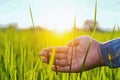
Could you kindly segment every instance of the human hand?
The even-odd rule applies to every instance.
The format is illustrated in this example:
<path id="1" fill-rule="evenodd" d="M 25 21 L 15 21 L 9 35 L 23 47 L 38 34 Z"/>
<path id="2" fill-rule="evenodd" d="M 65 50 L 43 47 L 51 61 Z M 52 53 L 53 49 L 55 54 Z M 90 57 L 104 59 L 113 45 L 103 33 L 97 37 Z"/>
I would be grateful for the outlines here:
<path id="1" fill-rule="evenodd" d="M 71 72 L 76 73 L 81 71 L 82 64 L 86 54 L 86 52 L 88 48 L 88 46 L 90 42 L 90 37 L 88 36 L 83 36 L 81 37 L 75 38 L 73 42 L 74 46 L 72 46 L 72 41 L 68 42 L 67 46 L 60 46 L 56 47 L 56 53 L 55 55 L 56 59 L 55 57 L 57 67 L 57 71 L 60 72 L 69 72 L 70 68 L 71 55 L 73 54 L 72 59 Z M 105 63 L 101 55 L 100 49 L 100 45 L 101 43 L 97 41 L 94 39 L 93 39 L 89 50 L 88 53 L 85 63 L 84 68 L 84 70 L 88 70 L 93 68 L 105 65 Z M 41 53 L 40 54 L 42 57 L 42 61 L 46 63 L 48 63 L 48 59 L 49 59 L 47 54 L 49 53 L 50 57 L 52 53 L 52 49 L 51 47 L 47 49 L 43 49 Z M 54 71 L 56 70 L 54 64 L 53 65 L 52 70 Z"/>

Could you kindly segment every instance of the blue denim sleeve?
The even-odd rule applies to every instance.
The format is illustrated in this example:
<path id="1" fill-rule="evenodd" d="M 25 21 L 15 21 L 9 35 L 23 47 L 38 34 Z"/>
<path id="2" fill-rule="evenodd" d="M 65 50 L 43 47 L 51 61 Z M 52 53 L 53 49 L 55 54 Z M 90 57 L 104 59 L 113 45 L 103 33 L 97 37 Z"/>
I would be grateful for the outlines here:
<path id="1" fill-rule="evenodd" d="M 115 68 L 116 67 L 120 67 L 120 38 L 119 38 L 112 40 L 102 44 L 100 46 L 101 53 L 104 60 L 107 66 L 109 66 L 111 69 L 111 67 Z M 109 60 L 109 58 L 110 58 L 110 59 Z"/>

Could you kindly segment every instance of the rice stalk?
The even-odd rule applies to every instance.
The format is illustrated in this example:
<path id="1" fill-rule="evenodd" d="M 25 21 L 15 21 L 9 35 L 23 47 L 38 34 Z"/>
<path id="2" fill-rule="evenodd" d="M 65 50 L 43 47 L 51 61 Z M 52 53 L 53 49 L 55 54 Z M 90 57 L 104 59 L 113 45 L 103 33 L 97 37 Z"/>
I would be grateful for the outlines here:
<path id="1" fill-rule="evenodd" d="M 56 62 L 56 58 L 54 58 L 55 66 L 56 75 L 58 75 L 57 66 Z"/>
<path id="2" fill-rule="evenodd" d="M 5 70 L 6 68 L 5 73 L 6 76 L 5 77 L 6 80 L 9 79 L 10 79 L 10 66 L 9 68 L 10 62 L 10 53 L 9 55 L 10 49 L 10 42 L 8 38 L 9 37 L 6 37 L 5 44 L 5 55 L 4 59 L 5 63 Z"/>
<path id="3" fill-rule="evenodd" d="M 36 32 L 35 27 L 33 16 L 31 6 L 29 4 L 29 10 L 31 18 L 32 23 L 33 31 L 35 42 L 36 45 L 38 44 Z M 38 66 L 40 61 L 40 57 L 37 61 L 37 62 L 34 68 L 33 69 L 33 74 L 35 72 L 36 68 L 36 66 Z M 39 46 L 37 46 L 37 47 L 38 47 Z"/>
<path id="4" fill-rule="evenodd" d="M 36 44 L 38 43 L 37 38 L 35 27 L 33 16 L 31 6 L 29 4 L 29 10 L 32 23 L 32 25 L 34 37 Z"/>
<path id="5" fill-rule="evenodd" d="M 90 41 L 88 47 L 87 46 L 87 50 L 85 54 L 85 55 L 81 68 L 80 75 L 80 79 L 82 75 L 83 70 L 84 72 L 84 67 L 88 53 L 92 43 L 93 39 L 91 38 L 93 38 L 96 31 L 96 23 L 97 11 L 97 0 L 96 0 L 95 4 L 94 17 L 94 29 L 91 35 Z"/>
<path id="6" fill-rule="evenodd" d="M 52 55 L 50 56 L 50 60 L 49 64 L 48 68 L 49 66 L 48 70 L 49 68 L 49 77 L 53 74 L 50 73 L 52 68 L 53 62 L 54 64 L 56 50 L 54 46 L 52 50 Z"/>
<path id="7" fill-rule="evenodd" d="M 46 27 L 45 31 L 46 37 L 45 35 L 46 38 L 45 39 L 47 52 L 47 59 L 48 57 L 47 61 L 48 59 L 47 63 L 49 64 L 50 60 L 50 57 L 48 49 L 48 40 L 47 42 L 48 38 L 48 35 L 47 26 L 44 27 Z M 58 75 L 57 66 L 56 62 L 56 58 L 54 58 L 55 66 L 56 75 Z"/>
<path id="8" fill-rule="evenodd" d="M 74 45 L 74 41 L 76 30 L 76 16 L 74 16 L 74 25 L 73 30 L 72 43 L 72 53 L 70 59 L 70 64 L 69 73 L 68 80 L 70 80 L 70 76 L 72 67 L 72 63 L 73 51 Z"/>
<path id="9" fill-rule="evenodd" d="M 45 30 L 45 40 L 47 52 L 47 55 L 48 61 L 47 61 L 49 65 L 49 57 L 50 59 L 48 48 L 48 41 L 47 43 L 48 37 L 48 36 L 47 32 L 48 34 L 47 30 L 47 26 L 44 27 L 46 27 Z"/>
<path id="10" fill-rule="evenodd" d="M 24 57 L 24 50 L 22 41 L 20 41 L 20 48 L 21 60 L 21 79 L 24 80 L 24 60 L 25 62 Z"/>

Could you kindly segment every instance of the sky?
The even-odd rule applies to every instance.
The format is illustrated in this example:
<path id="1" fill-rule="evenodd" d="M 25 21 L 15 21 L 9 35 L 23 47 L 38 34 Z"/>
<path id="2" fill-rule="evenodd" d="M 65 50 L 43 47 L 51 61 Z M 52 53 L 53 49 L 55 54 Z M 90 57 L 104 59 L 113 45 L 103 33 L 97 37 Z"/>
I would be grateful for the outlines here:
<path id="1" fill-rule="evenodd" d="M 86 19 L 92 19 L 93 21 L 94 15 L 94 10 L 95 0 L 0 0 L 0 24 L 18 23 L 19 28 L 29 28 L 31 24 L 32 25 L 29 12 L 29 4 L 30 4 L 32 9 L 35 25 L 39 25 L 45 27 L 49 28 L 48 29 L 61 31 L 69 29 L 71 29 L 73 25 L 74 20 L 74 16 L 76 16 L 77 22 L 77 27 L 81 27 Z M 101 28 L 105 29 L 109 28 L 112 29 L 115 24 L 116 24 L 120 25 L 120 1 L 118 0 L 98 0 L 97 20 L 99 23 Z"/>

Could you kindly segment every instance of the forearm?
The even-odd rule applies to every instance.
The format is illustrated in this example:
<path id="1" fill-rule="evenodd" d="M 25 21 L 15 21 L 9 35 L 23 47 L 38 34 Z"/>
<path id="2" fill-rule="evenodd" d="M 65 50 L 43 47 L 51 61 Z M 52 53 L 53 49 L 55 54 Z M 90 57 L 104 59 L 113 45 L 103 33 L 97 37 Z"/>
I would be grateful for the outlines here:
<path id="1" fill-rule="evenodd" d="M 104 43 L 100 45 L 100 47 L 101 55 L 104 61 L 107 66 L 115 68 L 113 67 L 120 67 L 120 38 L 117 39 L 115 39 Z"/>

